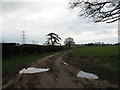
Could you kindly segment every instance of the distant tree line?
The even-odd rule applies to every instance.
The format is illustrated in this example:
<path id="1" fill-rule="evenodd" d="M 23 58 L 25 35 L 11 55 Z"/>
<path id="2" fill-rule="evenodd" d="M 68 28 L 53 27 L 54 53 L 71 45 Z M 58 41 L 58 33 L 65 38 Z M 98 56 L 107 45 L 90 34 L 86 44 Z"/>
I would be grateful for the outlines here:
<path id="1" fill-rule="evenodd" d="M 116 43 L 114 44 L 109 43 L 105 44 L 104 42 L 94 42 L 96 43 L 92 43 L 82 44 L 78 44 L 74 45 L 77 47 L 82 46 L 109 46 L 120 45 L 120 43 Z"/>
<path id="2" fill-rule="evenodd" d="M 106 44 L 103 42 L 90 43 L 84 44 L 75 44 L 74 39 L 70 37 L 66 38 L 64 42 L 64 46 L 60 44 L 60 42 L 61 38 L 56 34 L 54 33 L 50 33 L 46 35 L 48 37 L 47 40 L 44 45 L 27 44 L 22 44 L 22 45 L 14 43 L 2 43 L 2 56 L 5 57 L 13 55 L 24 55 L 33 54 L 37 54 L 46 52 L 50 52 L 59 51 L 63 50 L 67 48 L 67 49 L 72 47 L 87 46 L 100 46 L 115 45 L 120 45 L 120 43 L 112 44 Z"/>

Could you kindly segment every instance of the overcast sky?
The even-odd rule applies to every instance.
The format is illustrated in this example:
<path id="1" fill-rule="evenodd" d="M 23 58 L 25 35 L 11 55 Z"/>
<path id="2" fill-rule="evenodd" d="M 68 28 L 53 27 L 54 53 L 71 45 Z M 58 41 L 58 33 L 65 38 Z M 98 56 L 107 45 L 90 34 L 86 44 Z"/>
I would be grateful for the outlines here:
<path id="1" fill-rule="evenodd" d="M 40 44 L 43 44 L 46 40 L 46 35 L 51 32 L 53 32 L 59 35 L 62 39 L 61 43 L 63 44 L 65 38 L 70 37 L 74 38 L 75 43 L 79 44 L 84 43 L 97 42 L 114 43 L 118 42 L 118 22 L 113 23 L 109 24 L 103 23 L 93 23 L 91 19 L 84 19 L 80 17 L 78 17 L 78 10 L 73 10 L 69 9 L 69 4 L 68 4 L 70 0 L 38 0 L 39 2 L 36 2 L 37 0 L 33 0 L 35 2 L 32 2 L 32 0 L 27 1 L 25 0 L 21 0 L 21 2 L 17 2 L 16 0 L 4 0 L 4 3 L 2 0 L 0 4 L 2 10 L 2 14 L 0 17 L 0 28 L 2 31 L 2 40 L 0 41 L 9 42 L 14 42 L 21 43 L 22 41 L 22 31 L 25 31 L 26 33 L 26 43 L 32 43 L 32 41 L 34 41 Z M 1 5 L 2 3 L 2 7 Z"/>

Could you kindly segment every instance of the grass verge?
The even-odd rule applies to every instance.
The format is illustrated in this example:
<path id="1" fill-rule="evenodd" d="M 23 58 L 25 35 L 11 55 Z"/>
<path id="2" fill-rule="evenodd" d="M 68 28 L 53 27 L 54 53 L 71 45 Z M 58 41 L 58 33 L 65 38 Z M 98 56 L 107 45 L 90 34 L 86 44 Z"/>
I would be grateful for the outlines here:
<path id="1" fill-rule="evenodd" d="M 20 64 L 21 64 L 31 61 L 35 59 L 38 59 L 43 57 L 46 56 L 57 53 L 58 52 L 47 52 L 49 53 L 45 53 L 33 55 L 29 55 L 19 56 L 21 55 L 12 56 L 5 58 L 2 59 L 2 71 L 3 73 L 7 72 L 11 69 Z"/>
<path id="2" fill-rule="evenodd" d="M 85 70 L 89 72 L 97 73 L 98 74 L 103 78 L 107 79 L 111 81 L 113 80 L 114 81 L 118 79 L 118 76 L 120 72 L 119 73 L 118 56 L 118 46 L 95 46 L 91 47 L 83 47 L 77 48 L 70 53 L 67 60 L 68 62 L 69 63 L 80 68 L 81 69 Z"/>

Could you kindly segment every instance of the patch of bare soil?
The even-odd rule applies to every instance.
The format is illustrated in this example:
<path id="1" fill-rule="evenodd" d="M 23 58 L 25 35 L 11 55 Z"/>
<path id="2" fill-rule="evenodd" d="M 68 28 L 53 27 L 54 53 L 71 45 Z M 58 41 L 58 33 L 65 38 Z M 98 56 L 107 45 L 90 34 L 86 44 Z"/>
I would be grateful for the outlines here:
<path id="1" fill-rule="evenodd" d="M 64 65 L 63 62 L 63 58 L 65 57 L 68 52 L 66 53 L 59 53 L 45 57 L 39 60 L 37 60 L 28 66 L 31 66 L 29 67 L 42 68 L 49 68 L 51 69 L 47 72 L 43 72 L 31 74 L 21 74 L 17 73 L 14 78 L 13 78 L 9 80 L 3 85 L 3 89 L 6 88 L 117 88 L 117 86 L 115 85 L 113 85 L 107 81 L 103 80 L 91 80 L 83 78 L 80 78 L 76 77 L 76 75 L 79 70 L 78 68 L 74 67 L 71 65 Z"/>

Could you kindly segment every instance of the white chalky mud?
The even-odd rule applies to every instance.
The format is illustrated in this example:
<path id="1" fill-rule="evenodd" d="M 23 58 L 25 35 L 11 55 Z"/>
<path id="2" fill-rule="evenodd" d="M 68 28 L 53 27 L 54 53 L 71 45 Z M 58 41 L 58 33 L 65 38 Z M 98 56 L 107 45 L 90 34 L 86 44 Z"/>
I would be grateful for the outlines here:
<path id="1" fill-rule="evenodd" d="M 45 69 L 46 68 L 38 68 L 30 67 L 26 69 L 25 68 L 20 71 L 19 70 L 19 74 L 23 74 L 32 73 L 36 73 L 49 71 L 49 68 Z"/>
<path id="2" fill-rule="evenodd" d="M 98 79 L 98 76 L 94 74 L 85 72 L 81 70 L 80 71 L 77 75 L 77 77 L 80 77 L 90 79 Z"/>
<path id="3" fill-rule="evenodd" d="M 69 64 L 65 62 L 61 62 L 65 65 L 67 65 Z"/>

